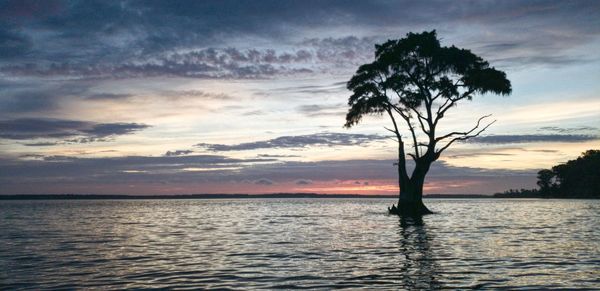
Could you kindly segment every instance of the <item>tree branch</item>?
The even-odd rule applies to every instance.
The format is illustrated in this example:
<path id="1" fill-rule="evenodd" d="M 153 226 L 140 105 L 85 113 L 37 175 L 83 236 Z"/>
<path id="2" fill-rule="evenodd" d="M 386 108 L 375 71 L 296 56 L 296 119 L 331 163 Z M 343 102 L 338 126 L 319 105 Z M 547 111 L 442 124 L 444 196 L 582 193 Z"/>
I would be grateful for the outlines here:
<path id="1" fill-rule="evenodd" d="M 436 142 L 450 137 L 454 135 L 461 135 L 463 136 L 456 137 L 451 140 L 444 146 L 436 152 L 436 160 L 440 156 L 442 152 L 452 145 L 455 142 L 460 140 L 461 141 L 467 140 L 474 137 L 478 136 L 490 126 L 497 121 L 494 120 L 486 125 L 474 134 L 471 134 L 480 127 L 482 120 L 486 118 L 492 116 L 491 115 L 487 115 L 480 117 L 475 127 L 468 131 L 464 132 L 452 132 L 436 139 Z"/>
<path id="2" fill-rule="evenodd" d="M 429 129 L 428 131 L 425 127 L 423 121 L 427 121 L 427 117 L 426 119 L 416 108 L 410 107 L 411 110 L 417 115 L 417 119 L 420 124 L 422 130 L 425 134 L 429 135 L 429 134 L 431 130 Z"/>
<path id="3" fill-rule="evenodd" d="M 389 130 L 391 129 L 385 128 L 387 129 L 394 133 L 400 142 L 402 141 L 401 136 L 398 129 L 396 121 L 392 113 L 391 114 L 391 110 L 387 109 L 389 110 L 386 110 L 390 117 L 394 126 L 394 130 Z"/>
<path id="4" fill-rule="evenodd" d="M 429 132 L 425 127 L 423 121 L 427 121 L 427 120 L 416 108 L 408 107 L 417 115 L 417 119 L 420 125 L 422 130 L 425 134 L 429 134 Z M 394 110 L 400 114 L 403 114 L 399 111 L 403 110 L 397 106 L 393 104 L 390 104 L 390 105 Z M 402 98 L 402 94 L 395 89 L 392 89 L 400 99 Z"/>
<path id="5" fill-rule="evenodd" d="M 408 153 L 407 155 L 411 157 L 414 161 L 417 161 L 418 157 L 417 158 L 414 154 Z"/>
<path id="6" fill-rule="evenodd" d="M 439 107 L 437 111 L 435 121 L 433 122 L 435 126 L 444 115 L 446 111 L 450 108 L 457 102 L 470 96 L 476 90 L 472 89 L 467 91 L 466 91 L 460 96 L 456 98 L 449 98 Z"/>
<path id="7" fill-rule="evenodd" d="M 400 109 L 393 106 L 391 107 L 395 109 L 395 110 L 405 121 L 408 126 L 412 136 L 414 149 L 415 151 L 415 155 L 417 158 L 421 156 L 420 155 L 418 149 L 416 133 L 415 132 L 414 127 L 410 121 L 410 116 L 405 114 L 402 110 L 398 110 Z"/>
<path id="8" fill-rule="evenodd" d="M 476 126 L 470 130 L 465 132 L 456 132 L 458 131 L 448 133 L 448 134 L 441 136 L 435 139 L 436 142 L 438 142 L 442 140 L 450 137 L 456 135 L 467 135 L 469 134 L 479 127 L 482 120 L 486 118 L 491 116 L 491 114 L 483 116 L 482 117 L 478 119 Z"/>

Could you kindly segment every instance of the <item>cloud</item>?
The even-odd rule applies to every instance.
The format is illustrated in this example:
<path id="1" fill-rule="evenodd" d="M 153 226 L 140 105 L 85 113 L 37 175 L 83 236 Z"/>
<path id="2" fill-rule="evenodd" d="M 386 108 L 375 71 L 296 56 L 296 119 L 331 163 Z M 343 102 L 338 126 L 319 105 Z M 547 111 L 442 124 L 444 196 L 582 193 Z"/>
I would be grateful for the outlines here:
<path id="1" fill-rule="evenodd" d="M 115 135 L 123 135 L 132 133 L 150 127 L 149 125 L 134 123 L 101 123 L 93 125 L 90 129 L 80 129 L 84 133 L 90 135 L 94 137 L 105 137 Z"/>
<path id="2" fill-rule="evenodd" d="M 191 150 L 176 150 L 174 151 L 167 151 L 164 155 L 168 157 L 175 156 L 187 155 L 193 153 L 193 151 Z"/>
<path id="3" fill-rule="evenodd" d="M 219 185 L 220 192 L 226 192 L 231 181 L 246 181 L 247 191 L 258 190 L 249 185 L 267 186 L 282 185 L 308 185 L 309 181 L 314 185 L 320 185 L 338 180 L 365 185 L 364 181 L 369 181 L 369 185 L 375 185 L 379 183 L 370 181 L 387 181 L 392 188 L 396 184 L 397 172 L 393 164 L 395 160 L 354 160 L 303 162 L 283 162 L 272 159 L 242 159 L 216 155 L 189 155 L 185 156 L 139 156 L 78 158 L 63 156 L 37 156 L 17 158 L 0 158 L 0 182 L 3 186 L 0 193 L 11 193 L 17 189 L 24 189 L 22 185 L 35 185 L 34 189 L 61 189 L 62 194 L 72 189 L 86 189 L 90 185 L 103 185 L 108 193 L 122 193 L 128 189 L 126 185 L 141 185 L 157 187 L 168 187 L 161 190 L 173 192 L 172 188 L 163 185 L 180 185 L 184 188 L 177 193 L 196 193 L 203 183 Z M 535 171 L 492 170 L 451 166 L 444 162 L 437 162 L 432 165 L 427 182 L 460 180 L 487 181 L 501 177 L 500 185 L 506 186 L 508 179 L 535 181 Z M 276 191 L 285 191 L 285 189 L 272 188 Z M 193 184 L 197 186 L 193 188 L 186 188 Z"/>
<path id="4" fill-rule="evenodd" d="M 448 158 L 455 158 L 474 157 L 478 157 L 497 156 L 512 156 L 515 154 L 507 153 L 503 153 L 485 152 L 475 152 L 471 153 L 463 153 L 459 154 L 449 155 Z"/>
<path id="5" fill-rule="evenodd" d="M 216 100 L 230 100 L 235 99 L 234 97 L 223 93 L 216 93 L 208 92 L 200 90 L 167 90 L 158 92 L 159 95 L 177 98 L 196 98 Z"/>
<path id="6" fill-rule="evenodd" d="M 25 143 L 22 145 L 36 147 L 53 146 L 61 144 L 62 143 L 56 142 L 35 142 L 31 143 Z"/>
<path id="7" fill-rule="evenodd" d="M 89 182 L 110 184 L 133 180 L 148 183 L 153 183 L 160 179 L 168 179 L 174 181 L 196 181 L 200 179 L 223 179 L 227 177 L 227 173 L 235 173 L 235 169 L 245 165 L 252 165 L 275 162 L 275 159 L 239 159 L 216 155 L 187 155 L 183 156 L 134 156 L 79 158 L 68 156 L 36 156 L 34 160 L 30 159 L 24 159 L 0 158 L 0 181 L 7 182 L 23 183 L 25 181 L 41 181 L 49 183 L 57 183 L 61 181 L 77 181 L 83 183 Z M 130 177 L 121 175 L 126 171 L 139 173 L 134 177 Z"/>
<path id="8" fill-rule="evenodd" d="M 149 125 L 134 123 L 98 123 L 86 121 L 57 119 L 39 118 L 24 118 L 20 119 L 4 120 L 0 121 L 0 138 L 18 140 L 37 139 L 41 138 L 54 139 L 76 138 L 67 140 L 69 142 L 79 142 L 83 143 L 87 142 L 98 141 L 115 136 L 128 134 L 151 127 Z M 51 144 L 42 144 L 46 146 Z M 35 143 L 27 145 L 35 145 Z"/>
<path id="9" fill-rule="evenodd" d="M 562 134 L 566 133 L 581 132 L 589 132 L 598 131 L 597 127 L 586 126 L 570 127 L 569 128 L 554 126 L 546 126 L 539 129 L 542 131 L 548 131 Z"/>
<path id="10" fill-rule="evenodd" d="M 293 136 L 283 136 L 268 140 L 262 141 L 234 144 L 230 145 L 201 143 L 194 145 L 211 151 L 238 151 L 275 148 L 304 148 L 310 146 L 341 146 L 362 145 L 374 141 L 387 139 L 387 137 L 379 135 L 353 134 L 337 133 L 331 133 L 326 132 L 314 134 Z"/>
<path id="11" fill-rule="evenodd" d="M 281 49 L 257 49 L 217 48 L 213 47 L 184 52 L 167 52 L 163 54 L 130 59 L 120 63 L 80 63 L 57 61 L 45 64 L 18 64 L 0 67 L 0 71 L 9 74 L 21 76 L 65 76 L 81 78 L 136 78 L 162 76 L 212 79 L 216 78 L 225 79 L 249 79 L 277 77 L 330 71 L 334 63 L 336 68 L 353 68 L 357 65 L 367 60 L 366 55 L 372 48 L 372 43 L 369 50 L 359 51 L 346 47 L 314 48 L 309 47 L 289 50 Z M 313 89 L 305 88 L 303 92 L 318 91 L 323 89 Z"/>
<path id="12" fill-rule="evenodd" d="M 277 78 L 282 76 L 325 73 L 334 74 L 347 73 L 373 57 L 373 45 L 391 38 L 402 37 L 406 32 L 437 28 L 449 43 L 472 48 L 485 57 L 504 66 L 526 66 L 537 64 L 554 66 L 576 64 L 598 59 L 582 51 L 573 51 L 597 40 L 600 33 L 598 5 L 595 1 L 553 1 L 531 2 L 505 1 L 449 3 L 434 1 L 407 2 L 401 1 L 263 1 L 250 5 L 233 1 L 220 1 L 211 4 L 188 2 L 183 5 L 174 3 L 126 1 L 122 3 L 106 1 L 80 2 L 42 1 L 54 4 L 24 4 L 19 1 L 6 1 L 2 3 L 0 26 L 0 72 L 11 76 L 65 77 L 76 80 L 87 80 L 153 77 L 219 78 L 233 79 Z M 322 88 L 305 88 L 305 92 L 331 90 Z M 25 17 L 19 17 L 24 11 L 32 11 Z"/>
<path id="13" fill-rule="evenodd" d="M 16 112 L 40 112 L 49 111 L 57 108 L 57 105 L 60 101 L 60 93 L 52 91 L 37 91 L 29 90 L 25 91 L 12 93 L 6 93 L 2 96 L 0 96 L 0 103 L 2 105 L 1 111 Z"/>
<path id="14" fill-rule="evenodd" d="M 6 27 L 0 26 L 0 59 L 5 59 L 12 58 L 18 56 L 26 55 L 30 51 L 32 47 L 32 40 L 26 35 L 16 30 L 11 30 Z"/>
<path id="15" fill-rule="evenodd" d="M 300 157 L 302 156 L 296 155 L 286 155 L 268 154 L 258 154 L 257 157 L 262 158 L 289 158 Z"/>
<path id="16" fill-rule="evenodd" d="M 254 184 L 259 185 L 264 185 L 268 186 L 276 184 L 275 182 L 269 179 L 265 178 L 261 178 L 253 182 Z"/>
<path id="17" fill-rule="evenodd" d="M 4 116 L 19 115 L 19 113 L 40 114 L 58 110 L 64 102 L 72 98 L 76 98 L 85 94 L 91 84 L 84 82 L 77 82 L 64 80 L 60 82 L 26 78 L 26 81 L 15 78 L 0 85 L 2 92 L 0 95 L 0 113 Z"/>
<path id="18" fill-rule="evenodd" d="M 250 79 L 313 72 L 306 61 L 311 59 L 313 55 L 303 50 L 276 53 L 273 49 L 258 50 L 254 49 L 240 51 L 234 48 L 207 48 L 183 53 L 172 52 L 152 57 L 145 56 L 139 59 L 131 59 L 123 63 L 93 63 L 53 62 L 49 64 L 19 64 L 0 68 L 1 72 L 22 76 L 67 76 L 83 78 L 136 78 L 162 76 L 200 78 Z"/>
<path id="19" fill-rule="evenodd" d="M 298 185 L 308 185 L 313 184 L 313 181 L 308 179 L 299 179 L 295 181 L 295 184 Z"/>
<path id="20" fill-rule="evenodd" d="M 346 82 L 336 82 L 328 85 L 308 85 L 298 86 L 282 87 L 274 89 L 271 91 L 286 93 L 295 93 L 316 94 L 335 93 L 340 92 L 346 92 Z"/>
<path id="21" fill-rule="evenodd" d="M 86 99 L 93 100 L 122 100 L 130 98 L 134 96 L 133 94 L 119 93 L 94 93 L 96 94 L 91 94 L 87 96 L 86 95 Z"/>
<path id="22" fill-rule="evenodd" d="M 242 116 L 258 116 L 268 114 L 264 111 L 262 110 L 252 110 L 250 111 L 244 112 L 243 111 Z"/>
<path id="23" fill-rule="evenodd" d="M 482 136 L 474 138 L 468 140 L 468 142 L 488 144 L 508 144 L 519 143 L 542 142 L 580 142 L 591 141 L 600 139 L 600 137 L 595 135 L 566 134 L 532 134 L 528 135 L 496 135 Z"/>
<path id="24" fill-rule="evenodd" d="M 297 107 L 297 111 L 307 116 L 313 117 L 322 116 L 344 116 L 346 112 L 346 104 L 332 104 L 328 105 L 316 104 L 311 104 L 309 105 L 302 105 Z"/>

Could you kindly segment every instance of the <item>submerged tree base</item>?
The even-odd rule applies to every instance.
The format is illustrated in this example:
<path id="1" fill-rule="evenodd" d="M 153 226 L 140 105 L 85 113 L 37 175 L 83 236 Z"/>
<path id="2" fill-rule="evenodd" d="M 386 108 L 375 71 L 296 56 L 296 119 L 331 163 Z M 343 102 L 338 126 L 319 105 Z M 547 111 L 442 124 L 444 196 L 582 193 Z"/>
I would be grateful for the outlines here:
<path id="1" fill-rule="evenodd" d="M 417 217 L 430 214 L 435 214 L 431 211 L 421 202 L 411 202 L 409 203 L 405 202 L 403 203 L 399 203 L 397 208 L 393 203 L 392 207 L 388 207 L 388 213 L 404 217 Z"/>

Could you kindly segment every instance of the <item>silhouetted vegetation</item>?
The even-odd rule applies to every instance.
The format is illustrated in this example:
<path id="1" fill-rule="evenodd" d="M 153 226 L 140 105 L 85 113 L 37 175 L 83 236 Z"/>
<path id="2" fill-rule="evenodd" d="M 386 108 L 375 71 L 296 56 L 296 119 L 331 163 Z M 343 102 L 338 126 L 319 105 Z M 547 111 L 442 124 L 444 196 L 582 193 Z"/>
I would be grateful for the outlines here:
<path id="1" fill-rule="evenodd" d="M 539 198 L 540 196 L 539 190 L 535 189 L 525 189 L 521 188 L 523 189 L 512 189 L 505 191 L 501 193 L 496 193 L 495 192 L 494 197 L 501 198 Z"/>
<path id="2" fill-rule="evenodd" d="M 353 92 L 348 101 L 350 108 L 346 117 L 346 127 L 351 127 L 359 123 L 363 116 L 371 114 L 388 115 L 393 128 L 385 128 L 393 133 L 398 143 L 398 171 L 400 192 L 398 206 L 393 205 L 388 211 L 393 214 L 414 216 L 432 213 L 422 202 L 423 188 L 425 177 L 431 166 L 447 148 L 457 141 L 463 141 L 477 136 L 494 122 L 483 122 L 489 115 L 480 117 L 471 129 L 440 134 L 436 130 L 440 121 L 449 110 L 464 100 L 470 100 L 477 94 L 492 93 L 506 95 L 511 94 L 511 84 L 505 73 L 490 66 L 488 62 L 468 50 L 454 47 L 441 47 L 435 31 L 410 34 L 400 40 L 391 40 L 376 46 L 375 59 L 372 63 L 361 65 L 346 87 Z M 415 165 L 413 172 L 409 174 L 406 167 L 406 155 L 411 157 Z M 408 135 L 413 148 L 405 153 L 404 139 Z M 403 123 L 406 129 L 402 132 L 398 123 Z"/>
<path id="3" fill-rule="evenodd" d="M 539 189 L 527 190 L 523 189 L 519 190 L 511 190 L 495 194 L 494 197 L 517 198 L 539 197 L 550 198 L 600 198 L 600 150 L 588 150 L 575 160 L 571 160 L 563 164 L 556 165 L 550 169 L 546 169 L 539 171 L 537 176 Z"/>
<path id="4" fill-rule="evenodd" d="M 60 200 L 84 200 L 107 199 L 115 200 L 152 199 L 242 199 L 271 198 L 275 199 L 286 198 L 322 198 L 326 199 L 333 198 L 393 198 L 393 195 L 371 195 L 349 194 L 330 194 L 308 193 L 266 193 L 264 194 L 204 194 L 162 195 L 136 195 L 84 194 L 27 194 L 5 195 L 0 195 L 0 200 L 45 200 L 49 199 Z"/>

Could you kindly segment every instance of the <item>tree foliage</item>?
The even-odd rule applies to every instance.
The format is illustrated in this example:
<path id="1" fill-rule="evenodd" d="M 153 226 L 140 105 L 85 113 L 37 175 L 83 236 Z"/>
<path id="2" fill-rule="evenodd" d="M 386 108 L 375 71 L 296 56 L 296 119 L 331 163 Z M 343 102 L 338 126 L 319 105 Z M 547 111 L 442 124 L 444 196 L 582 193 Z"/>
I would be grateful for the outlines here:
<path id="1" fill-rule="evenodd" d="M 552 186 L 552 181 L 555 175 L 553 171 L 546 169 L 539 171 L 537 176 L 538 182 L 537 180 L 537 184 L 540 188 L 540 191 L 544 193 L 545 192 L 549 192 Z"/>
<path id="2" fill-rule="evenodd" d="M 351 127 L 359 123 L 366 114 L 388 114 L 394 127 L 387 129 L 395 134 L 400 146 L 401 156 L 404 156 L 404 144 L 399 123 L 403 121 L 409 132 L 414 150 L 409 154 L 416 162 L 430 163 L 438 159 L 441 153 L 456 141 L 465 140 L 478 135 L 494 122 L 483 125 L 482 120 L 490 116 L 482 116 L 471 130 L 451 132 L 440 135 L 435 131 L 440 121 L 448 111 L 463 100 L 471 100 L 474 95 L 489 93 L 507 95 L 511 93 L 511 85 L 505 73 L 490 66 L 488 62 L 466 49 L 460 49 L 454 46 L 449 47 L 441 46 L 435 31 L 416 33 L 410 33 L 404 38 L 397 40 L 391 40 L 376 46 L 375 60 L 371 63 L 360 66 L 355 74 L 347 84 L 347 88 L 353 92 L 348 101 L 350 108 L 346 116 L 346 127 Z"/>
<path id="3" fill-rule="evenodd" d="M 511 94 L 511 85 L 505 73 L 490 66 L 488 62 L 466 49 L 460 49 L 454 46 L 448 47 L 441 46 L 435 31 L 408 34 L 404 39 L 391 40 L 376 46 L 375 60 L 371 63 L 360 66 L 355 74 L 347 84 L 347 88 L 353 92 L 348 101 L 350 108 L 346 117 L 346 127 L 357 125 L 366 114 L 388 114 L 392 120 L 394 127 L 391 131 L 401 140 L 397 120 L 403 120 L 411 135 L 414 151 L 411 155 L 415 160 L 429 153 L 418 148 L 422 147 L 431 151 L 429 158 L 434 160 L 438 158 L 442 151 L 458 140 L 464 140 L 478 134 L 491 124 L 482 125 L 481 121 L 489 116 L 482 117 L 473 129 L 462 132 L 453 132 L 437 136 L 435 129 L 448 110 L 462 100 L 471 100 L 475 94 L 492 93 L 506 95 Z M 426 136 L 424 141 L 419 141 L 419 130 Z"/>
<path id="4" fill-rule="evenodd" d="M 389 116 L 393 127 L 386 129 L 393 133 L 398 143 L 398 180 L 400 191 L 398 207 L 392 206 L 389 213 L 417 215 L 431 213 L 422 203 L 422 196 L 424 181 L 431 164 L 439 158 L 443 151 L 457 141 L 465 140 L 477 136 L 494 122 L 483 122 L 489 115 L 480 117 L 473 128 L 463 131 L 457 131 L 440 134 L 436 131 L 440 122 L 448 111 L 463 100 L 470 100 L 476 95 L 488 93 L 507 95 L 511 93 L 511 84 L 505 73 L 490 66 L 488 62 L 466 49 L 460 49 L 454 46 L 449 47 L 441 46 L 435 31 L 408 34 L 405 38 L 388 41 L 375 47 L 375 60 L 359 67 L 355 74 L 347 84 L 347 88 L 353 92 L 348 101 L 350 107 L 346 116 L 345 127 L 351 127 L 359 123 L 364 116 L 372 114 Z M 403 133 L 407 128 L 413 146 L 411 151 L 407 153 L 404 146 Z M 411 156 L 416 164 L 411 175 L 407 173 L 405 155 Z"/>
<path id="5" fill-rule="evenodd" d="M 552 197 L 563 197 L 600 198 L 600 150 L 588 150 L 575 160 L 571 160 L 563 164 L 557 165 L 551 168 L 552 177 L 555 181 L 553 185 L 544 192 L 541 188 L 543 194 Z"/>
<path id="6" fill-rule="evenodd" d="M 510 190 L 503 193 L 496 193 L 495 197 L 518 198 L 534 197 L 557 198 L 600 198 L 600 150 L 588 150 L 575 160 L 571 160 L 565 163 L 556 165 L 549 169 L 544 169 L 539 171 L 537 177 L 538 179 L 537 184 L 540 188 L 539 190 L 535 189 L 529 190 L 524 189 L 518 190 Z"/>

